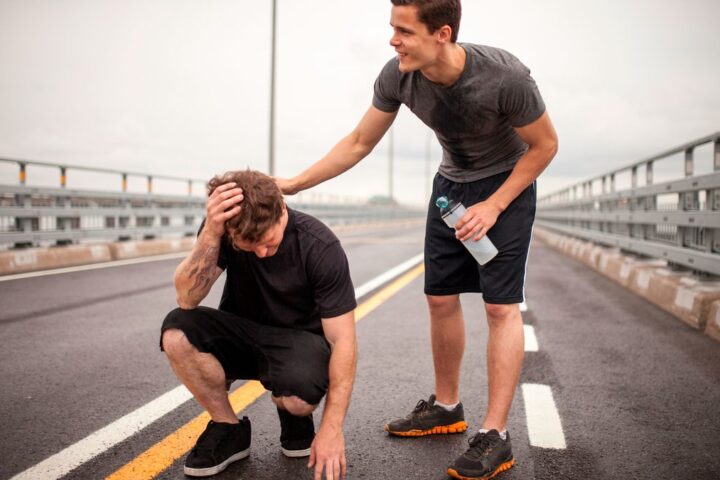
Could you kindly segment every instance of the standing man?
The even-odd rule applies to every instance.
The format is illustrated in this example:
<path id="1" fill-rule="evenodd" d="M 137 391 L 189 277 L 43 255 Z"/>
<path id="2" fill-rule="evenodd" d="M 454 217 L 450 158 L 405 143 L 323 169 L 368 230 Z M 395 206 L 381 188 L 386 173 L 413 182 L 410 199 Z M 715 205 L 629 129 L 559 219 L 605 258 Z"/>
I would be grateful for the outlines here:
<path id="1" fill-rule="evenodd" d="M 515 464 L 506 423 L 521 369 L 524 352 L 523 326 L 519 306 L 524 299 L 524 276 L 535 210 L 535 181 L 557 152 L 557 137 L 540 94 L 528 68 L 510 53 L 493 47 L 456 43 L 461 14 L 460 0 L 391 0 L 391 45 L 398 55 L 387 63 L 376 80 L 372 104 L 356 128 L 319 161 L 294 178 L 275 180 L 285 193 L 296 193 L 345 172 L 367 156 L 392 124 L 402 103 L 434 130 L 443 149 L 443 160 L 436 175 L 427 218 L 425 245 L 425 289 L 431 320 L 431 334 L 435 376 L 435 393 L 426 401 L 422 399 L 408 416 L 384 426 L 391 435 L 412 436 L 461 432 L 467 429 L 459 393 L 459 376 L 464 347 L 464 321 L 458 294 L 468 292 L 482 292 L 489 329 L 488 351 L 488 406 L 480 431 L 470 439 L 470 448 L 449 466 L 448 475 L 464 479 L 487 479 Z M 469 207 L 454 232 L 446 227 L 433 200 L 442 194 Z M 500 253 L 481 268 L 458 240 L 478 239 L 487 234 Z"/>
<path id="2" fill-rule="evenodd" d="M 308 468 L 315 467 L 315 480 L 345 478 L 346 466 L 343 424 L 350 398 L 356 367 L 356 346 L 354 312 L 356 301 L 345 254 L 335 235 L 317 219 L 287 207 L 277 186 L 271 178 L 258 172 L 248 170 L 228 173 L 210 180 L 206 218 L 192 251 L 175 272 L 178 308 L 169 313 L 163 324 L 160 344 L 176 374 L 210 415 L 212 419 L 186 459 L 184 471 L 189 476 L 209 476 L 221 472 L 231 463 L 249 455 L 251 429 L 249 418 L 238 420 L 228 399 L 227 390 L 234 379 L 257 379 L 271 392 L 281 423 L 281 452 L 289 457 L 310 457 Z M 199 306 L 224 269 L 227 275 L 219 310 Z M 320 427 L 315 436 L 312 413 L 327 392 L 327 397 Z"/>

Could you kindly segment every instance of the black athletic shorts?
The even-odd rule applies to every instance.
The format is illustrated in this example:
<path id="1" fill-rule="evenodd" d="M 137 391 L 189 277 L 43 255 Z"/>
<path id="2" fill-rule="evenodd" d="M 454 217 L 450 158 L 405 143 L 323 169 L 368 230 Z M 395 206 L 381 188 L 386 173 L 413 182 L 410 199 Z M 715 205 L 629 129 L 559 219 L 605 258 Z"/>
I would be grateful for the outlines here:
<path id="1" fill-rule="evenodd" d="M 455 231 L 447 226 L 441 218 L 439 208 L 434 204 L 437 197 L 444 195 L 451 199 L 462 203 L 466 208 L 486 199 L 499 188 L 512 172 L 508 171 L 473 182 L 459 183 L 447 179 L 439 174 L 435 176 L 427 218 L 425 244 L 425 293 L 429 295 L 451 295 L 471 292 L 482 293 L 484 301 L 491 304 L 516 304 L 524 301 L 524 282 L 528 253 L 535 213 L 536 195 L 534 183 L 522 192 L 499 217 L 487 235 L 499 251 L 495 258 L 483 266 L 479 265 L 455 235 Z"/>
<path id="2" fill-rule="evenodd" d="M 160 346 L 162 351 L 162 333 L 168 329 L 178 329 L 184 332 L 190 343 L 201 352 L 213 354 L 223 366 L 227 380 L 245 379 L 258 381 L 276 397 L 295 396 L 312 405 L 318 404 L 327 391 L 329 383 L 329 371 L 330 347 L 325 337 L 302 330 L 283 328 L 260 324 L 227 312 L 205 307 L 198 307 L 192 310 L 175 309 L 169 313 L 162 324 Z"/>

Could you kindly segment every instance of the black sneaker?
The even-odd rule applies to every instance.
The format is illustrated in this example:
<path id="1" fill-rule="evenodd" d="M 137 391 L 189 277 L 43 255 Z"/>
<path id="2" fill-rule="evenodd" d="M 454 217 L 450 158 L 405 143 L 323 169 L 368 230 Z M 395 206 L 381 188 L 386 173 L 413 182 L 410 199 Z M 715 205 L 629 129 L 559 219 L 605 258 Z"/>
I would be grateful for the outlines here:
<path id="1" fill-rule="evenodd" d="M 282 452 L 285 456 L 295 458 L 310 456 L 311 446 L 315 436 L 313 416 L 298 417 L 291 414 L 288 411 L 277 408 L 278 413 L 281 425 L 281 435 L 280 439 Z"/>
<path id="2" fill-rule="evenodd" d="M 224 470 L 227 466 L 236 461 L 245 458 L 249 455 L 251 439 L 251 425 L 248 417 L 243 417 L 238 424 L 218 423 L 211 420 L 191 451 L 185 460 L 184 473 L 189 476 L 203 477 L 214 475 Z"/>
<path id="3" fill-rule="evenodd" d="M 405 418 L 396 420 L 385 425 L 384 429 L 392 435 L 401 436 L 423 436 L 433 434 L 438 434 L 461 433 L 467 430 L 468 426 L 464 419 L 464 412 L 462 403 L 459 403 L 453 410 L 449 411 L 442 407 L 435 405 L 435 395 L 431 395 L 427 401 L 423 400 L 419 401 L 413 411 Z"/>
<path id="4" fill-rule="evenodd" d="M 478 433 L 469 440 L 470 447 L 464 454 L 457 458 L 447 471 L 448 475 L 454 478 L 464 480 L 482 480 L 494 478 L 498 474 L 512 467 L 515 462 L 512 452 L 510 437 L 509 433 L 504 441 L 496 429 L 485 433 Z"/>

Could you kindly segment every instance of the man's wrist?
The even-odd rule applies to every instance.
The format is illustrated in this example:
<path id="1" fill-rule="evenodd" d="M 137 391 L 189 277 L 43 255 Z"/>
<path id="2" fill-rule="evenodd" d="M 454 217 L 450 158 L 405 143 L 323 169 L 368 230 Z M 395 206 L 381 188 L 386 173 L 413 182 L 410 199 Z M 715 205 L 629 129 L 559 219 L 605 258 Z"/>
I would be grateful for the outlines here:
<path id="1" fill-rule="evenodd" d="M 492 196 L 486 200 L 486 203 L 491 206 L 497 210 L 498 214 L 503 212 L 507 207 L 509 202 L 505 202 L 497 197 L 493 198 Z"/>
<path id="2" fill-rule="evenodd" d="M 326 434 L 333 435 L 343 434 L 342 422 L 338 423 L 330 421 L 324 420 L 321 423 L 319 430 Z"/>
<path id="3" fill-rule="evenodd" d="M 328 415 L 326 414 L 322 420 L 320 425 L 320 429 L 328 432 L 329 433 L 342 433 L 343 429 L 343 418 L 338 418 L 334 415 Z"/>
<path id="4" fill-rule="evenodd" d="M 207 228 L 203 228 L 199 235 L 197 239 L 197 243 L 209 247 L 219 247 L 220 245 L 223 234 L 217 235 L 211 232 Z"/>
<path id="5" fill-rule="evenodd" d="M 288 178 L 288 182 L 289 190 L 291 194 L 295 194 L 299 193 L 302 189 L 302 181 L 300 180 L 300 176 L 296 176 L 289 179 Z"/>

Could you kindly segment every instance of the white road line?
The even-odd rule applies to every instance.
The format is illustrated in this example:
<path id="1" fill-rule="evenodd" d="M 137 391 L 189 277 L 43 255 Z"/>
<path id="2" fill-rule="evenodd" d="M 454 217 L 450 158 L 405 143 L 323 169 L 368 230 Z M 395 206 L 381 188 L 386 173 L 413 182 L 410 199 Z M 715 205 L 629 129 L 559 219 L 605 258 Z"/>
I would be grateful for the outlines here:
<path id="1" fill-rule="evenodd" d="M 138 432 L 191 398 L 192 395 L 183 384 L 143 406 L 103 428 L 25 471 L 15 476 L 10 480 L 58 479 L 77 467 Z"/>
<path id="2" fill-rule="evenodd" d="M 355 297 L 358 299 L 364 296 L 390 280 L 410 269 L 419 263 L 423 260 L 423 254 L 421 253 L 396 266 L 362 285 L 355 290 Z"/>
<path id="3" fill-rule="evenodd" d="M 106 262 L 47 270 L 46 270 L 10 275 L 0 277 L 0 282 L 29 278 L 54 275 L 74 272 L 107 268 L 151 262 L 172 259 L 176 259 L 186 257 L 189 252 L 176 252 L 168 254 L 158 255 L 129 259 Z"/>
<path id="4" fill-rule="evenodd" d="M 537 447 L 552 449 L 566 449 L 566 443 L 559 415 L 553 397 L 551 388 L 547 385 L 533 384 L 522 384 L 522 390 L 525 406 L 530 444 Z"/>
<path id="5" fill-rule="evenodd" d="M 523 325 L 525 340 L 525 352 L 538 352 L 539 348 L 537 340 L 533 326 L 527 325 Z"/>
<path id="6" fill-rule="evenodd" d="M 10 480 L 35 480 L 41 478 L 45 480 L 52 480 L 60 478 L 79 466 L 137 433 L 151 423 L 162 417 L 192 398 L 191 394 L 184 385 L 180 385 L 143 406 L 99 430 L 32 467 L 11 478 Z M 420 254 L 370 280 L 356 289 L 356 298 L 360 298 L 364 295 L 408 270 L 421 261 L 424 255 Z"/>

